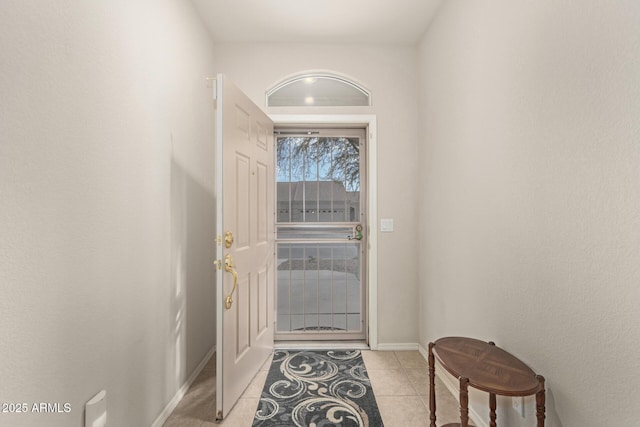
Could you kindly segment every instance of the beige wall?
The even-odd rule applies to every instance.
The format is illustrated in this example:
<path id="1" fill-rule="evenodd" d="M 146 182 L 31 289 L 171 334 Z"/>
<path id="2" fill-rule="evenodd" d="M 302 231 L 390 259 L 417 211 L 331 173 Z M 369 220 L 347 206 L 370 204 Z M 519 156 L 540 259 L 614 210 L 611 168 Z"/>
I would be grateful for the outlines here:
<path id="1" fill-rule="evenodd" d="M 637 425 L 639 408 L 636 384 L 640 381 L 637 352 L 640 333 L 638 306 L 640 299 L 640 32 L 640 3 L 633 1 L 590 1 L 493 2 L 446 1 L 420 46 L 421 109 L 420 180 L 420 344 L 442 336 L 459 335 L 490 339 L 518 356 L 548 379 L 548 425 L 553 427 Z M 511 426 L 519 425 L 513 410 L 499 415 Z M 533 425 L 532 401 L 528 400 L 526 425 Z"/>
<path id="2" fill-rule="evenodd" d="M 378 259 L 374 260 L 378 269 L 379 304 L 378 311 L 379 321 L 378 336 L 380 344 L 416 342 L 418 327 L 417 323 L 416 222 L 415 183 L 417 172 L 416 154 L 417 150 L 417 58 L 415 48 L 398 46 L 385 47 L 283 44 L 217 44 L 215 52 L 218 71 L 227 75 L 256 103 L 271 114 L 376 114 L 378 134 L 378 214 L 380 218 L 395 218 L 395 233 L 379 233 Z M 265 108 L 265 92 L 274 84 L 287 76 L 304 71 L 318 69 L 329 70 L 350 76 L 366 86 L 373 94 L 374 106 L 353 108 Z"/>
<path id="3" fill-rule="evenodd" d="M 203 79 L 214 71 L 211 40 L 188 2 L 119 0 L 95 2 L 64 0 L 52 2 L 3 0 L 0 10 L 0 274 L 0 320 L 3 328 L 0 340 L 0 402 L 71 403 L 70 414 L 0 414 L 0 425 L 80 427 L 83 423 L 83 404 L 103 388 L 107 391 L 109 426 L 149 426 L 214 344 L 213 205 L 213 102 Z"/>

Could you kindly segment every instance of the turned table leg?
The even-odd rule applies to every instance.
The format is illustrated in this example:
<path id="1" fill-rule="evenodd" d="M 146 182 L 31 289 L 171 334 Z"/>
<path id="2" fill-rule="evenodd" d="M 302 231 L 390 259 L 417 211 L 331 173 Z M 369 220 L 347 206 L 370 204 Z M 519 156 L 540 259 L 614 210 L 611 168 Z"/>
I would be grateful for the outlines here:
<path id="1" fill-rule="evenodd" d="M 541 375 L 536 375 L 540 383 L 540 390 L 536 394 L 536 409 L 537 423 L 537 427 L 544 427 L 545 417 L 545 378 Z"/>
<path id="2" fill-rule="evenodd" d="M 469 422 L 468 413 L 468 405 L 469 401 L 468 392 L 468 386 L 469 380 L 468 378 L 460 377 L 459 380 L 460 386 L 459 390 L 460 394 L 460 412 L 461 422 L 460 427 L 468 427 L 468 420 Z"/>
<path id="3" fill-rule="evenodd" d="M 493 392 L 489 394 L 490 414 L 490 427 L 495 427 L 497 426 L 496 421 L 496 396 Z"/>
<path id="4" fill-rule="evenodd" d="M 496 396 L 494 393 L 490 393 L 489 395 L 490 411 L 490 427 L 496 427 Z M 495 346 L 495 342 L 489 340 L 488 344 L 492 346 Z"/>
<path id="5" fill-rule="evenodd" d="M 429 393 L 430 415 L 430 427 L 436 427 L 436 411 L 435 388 L 435 362 L 433 353 L 433 349 L 434 343 L 429 343 L 428 355 L 429 375 Z"/>

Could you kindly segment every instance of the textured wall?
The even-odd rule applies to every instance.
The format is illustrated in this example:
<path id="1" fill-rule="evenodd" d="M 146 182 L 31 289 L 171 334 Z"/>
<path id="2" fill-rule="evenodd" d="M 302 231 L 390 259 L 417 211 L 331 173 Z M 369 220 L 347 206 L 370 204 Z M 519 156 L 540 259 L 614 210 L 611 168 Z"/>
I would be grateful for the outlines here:
<path id="1" fill-rule="evenodd" d="M 214 343 L 214 273 L 210 262 L 213 257 L 213 104 L 203 79 L 213 71 L 211 40 L 188 2 L 169 1 L 4 1 L 0 7 L 0 262 L 0 379 L 0 402 L 71 403 L 70 414 L 0 414 L 0 426 L 83 426 L 83 404 L 103 387 L 107 392 L 109 426 L 138 426 L 150 425 Z"/>
<path id="2" fill-rule="evenodd" d="M 445 335 L 467 335 L 490 340 L 519 356 L 535 370 L 545 375 L 548 381 L 548 426 L 572 426 L 637 425 L 639 405 L 635 385 L 640 379 L 637 352 L 640 335 L 638 304 L 640 300 L 640 94 L 640 3 L 632 1 L 603 2 L 597 1 L 481 2 L 447 1 L 420 45 L 422 143 L 421 147 L 420 260 L 420 338 L 422 344 Z M 507 425 L 519 425 L 514 411 L 504 409 L 502 417 L 509 417 Z M 532 401 L 528 400 L 526 425 L 533 425 Z"/>
<path id="3" fill-rule="evenodd" d="M 378 217 L 395 219 L 395 233 L 378 233 L 378 260 L 373 260 L 378 270 L 378 337 L 380 343 L 415 343 L 417 338 L 417 289 L 416 256 L 417 242 L 415 237 L 416 221 L 415 186 L 417 171 L 416 155 L 417 151 L 417 60 L 415 48 L 398 46 L 383 47 L 355 45 L 351 46 L 299 44 L 217 44 L 216 49 L 216 63 L 220 72 L 225 73 L 258 105 L 264 108 L 266 90 L 287 76 L 310 70 L 329 70 L 350 76 L 365 85 L 373 94 L 373 106 L 352 108 L 345 107 L 287 108 L 282 107 L 265 109 L 270 114 L 376 114 L 378 134 Z"/>

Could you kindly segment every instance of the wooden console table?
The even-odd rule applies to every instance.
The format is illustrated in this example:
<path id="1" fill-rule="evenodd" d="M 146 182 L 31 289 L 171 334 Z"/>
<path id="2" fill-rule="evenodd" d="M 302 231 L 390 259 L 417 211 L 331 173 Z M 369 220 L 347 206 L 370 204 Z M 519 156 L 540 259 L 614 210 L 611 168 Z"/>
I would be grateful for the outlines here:
<path id="1" fill-rule="evenodd" d="M 455 337 L 440 338 L 429 345 L 428 361 L 429 365 L 430 391 L 430 427 L 436 427 L 435 372 L 435 357 L 448 372 L 459 380 L 460 406 L 460 414 L 461 422 L 447 424 L 441 427 L 469 427 L 468 406 L 468 387 L 472 387 L 489 393 L 490 419 L 490 427 L 496 427 L 496 395 L 509 396 L 523 396 L 536 395 L 536 405 L 537 427 L 543 427 L 545 416 L 545 380 L 543 376 L 537 375 L 524 363 L 512 355 L 497 346 L 492 342 L 486 342 L 471 338 Z"/>

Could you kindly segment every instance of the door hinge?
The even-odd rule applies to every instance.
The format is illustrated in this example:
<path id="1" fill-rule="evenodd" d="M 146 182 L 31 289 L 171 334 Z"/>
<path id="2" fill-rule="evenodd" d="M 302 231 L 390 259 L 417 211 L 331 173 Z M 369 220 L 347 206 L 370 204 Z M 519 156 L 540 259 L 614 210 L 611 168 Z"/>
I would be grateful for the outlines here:
<path id="1" fill-rule="evenodd" d="M 217 237 L 217 243 L 220 247 L 222 244 L 222 237 L 223 236 L 219 235 Z"/>
<path id="2" fill-rule="evenodd" d="M 216 77 L 206 77 L 205 79 L 207 88 L 212 88 L 212 97 L 214 101 L 217 100 L 217 81 Z"/>

